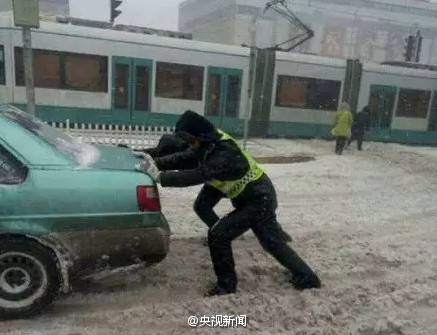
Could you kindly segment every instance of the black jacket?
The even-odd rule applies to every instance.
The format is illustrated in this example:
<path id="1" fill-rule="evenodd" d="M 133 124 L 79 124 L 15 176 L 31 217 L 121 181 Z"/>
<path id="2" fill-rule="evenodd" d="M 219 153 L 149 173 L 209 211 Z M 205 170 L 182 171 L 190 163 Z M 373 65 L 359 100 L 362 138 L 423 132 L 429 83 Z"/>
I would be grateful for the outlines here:
<path id="1" fill-rule="evenodd" d="M 190 149 L 179 153 L 156 159 L 157 166 L 162 171 L 160 183 L 165 187 L 185 187 L 203 184 L 214 179 L 225 181 L 231 181 L 243 178 L 249 170 L 250 166 L 248 161 L 236 143 L 232 140 L 221 140 L 220 135 L 216 129 L 206 118 L 191 111 L 186 111 L 181 117 L 176 125 L 176 132 L 190 140 L 190 137 L 199 140 L 201 144 L 200 148 L 196 150 Z M 248 185 L 244 191 L 236 198 L 232 202 L 235 208 L 251 205 L 256 206 L 263 201 L 257 201 L 266 197 L 272 197 L 276 199 L 274 188 L 268 176 L 264 174 L 262 178 Z M 273 207 L 276 205 L 275 199 Z"/>
<path id="2" fill-rule="evenodd" d="M 157 146 L 153 148 L 149 148 L 142 151 L 150 154 L 154 158 L 161 157 L 179 152 L 186 150 L 190 147 L 186 142 L 174 135 L 170 134 L 166 134 L 161 137 Z"/>
<path id="3" fill-rule="evenodd" d="M 220 141 L 208 150 L 203 150 L 195 151 L 191 149 L 161 158 L 155 160 L 158 167 L 162 171 L 161 178 L 161 185 L 165 187 L 187 187 L 205 183 L 212 178 L 220 180 L 236 180 L 242 178 L 247 172 L 250 167 L 247 160 L 233 141 Z M 277 205 L 276 195 L 274 187 L 269 177 L 265 173 L 262 178 L 248 185 L 242 193 L 236 198 L 232 200 L 232 204 L 236 209 L 247 206 L 252 206 L 256 207 L 259 205 L 258 200 L 267 197 L 272 200 L 272 210 L 276 209 Z"/>
<path id="4" fill-rule="evenodd" d="M 230 140 L 218 140 L 211 143 L 205 143 L 197 150 L 191 149 L 171 155 L 155 159 L 157 166 L 162 172 L 160 182 L 163 187 L 185 187 L 199 185 L 215 179 L 226 181 L 237 180 L 245 176 L 250 167 L 248 161 L 234 141 Z M 178 171 L 169 171 L 171 170 L 180 170 Z"/>
<path id="5" fill-rule="evenodd" d="M 368 112 L 362 111 L 356 115 L 354 123 L 352 129 L 353 132 L 363 132 L 370 129 L 370 116 Z"/>

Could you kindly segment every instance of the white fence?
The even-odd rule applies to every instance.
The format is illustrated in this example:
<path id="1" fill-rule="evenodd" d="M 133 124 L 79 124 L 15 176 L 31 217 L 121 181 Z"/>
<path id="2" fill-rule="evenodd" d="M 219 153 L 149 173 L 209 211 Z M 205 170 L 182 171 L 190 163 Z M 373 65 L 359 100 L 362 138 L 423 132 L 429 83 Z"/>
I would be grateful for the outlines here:
<path id="1" fill-rule="evenodd" d="M 167 127 L 141 126 L 136 125 L 136 126 L 96 124 L 70 123 L 68 119 L 66 122 L 47 122 L 51 126 L 65 131 L 70 135 L 81 140 L 86 143 L 108 145 L 117 145 L 122 144 L 134 149 L 143 149 L 155 146 L 163 134 L 168 134 L 173 132 L 175 128 Z"/>

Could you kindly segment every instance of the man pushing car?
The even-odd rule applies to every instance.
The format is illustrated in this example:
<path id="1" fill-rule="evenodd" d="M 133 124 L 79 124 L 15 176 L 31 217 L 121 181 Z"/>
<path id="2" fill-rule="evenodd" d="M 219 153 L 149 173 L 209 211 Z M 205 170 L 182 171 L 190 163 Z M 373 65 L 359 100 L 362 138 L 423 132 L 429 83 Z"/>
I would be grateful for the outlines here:
<path id="1" fill-rule="evenodd" d="M 236 292 L 237 278 L 231 242 L 251 228 L 265 250 L 276 258 L 278 262 L 288 269 L 292 275 L 290 282 L 298 289 L 320 288 L 321 284 L 319 278 L 300 256 L 287 244 L 280 226 L 276 219 L 277 199 L 275 189 L 270 179 L 248 152 L 239 147 L 232 137 L 213 126 L 206 118 L 191 111 L 186 111 L 180 118 L 176 126 L 176 135 L 188 143 L 192 150 L 171 155 L 171 165 L 176 171 L 159 171 L 167 170 L 164 165 L 169 163 L 168 156 L 164 163 L 156 159 L 156 166 L 151 158 L 142 162 L 137 169 L 150 175 L 164 187 L 186 187 L 205 184 L 197 200 L 205 203 L 208 210 L 201 213 L 200 217 L 208 226 L 208 244 L 217 282 L 208 292 L 207 296 L 222 295 Z M 212 208 L 223 198 L 229 198 L 235 210 L 220 219 Z M 177 165 L 193 166 L 187 169 L 178 169 Z"/>

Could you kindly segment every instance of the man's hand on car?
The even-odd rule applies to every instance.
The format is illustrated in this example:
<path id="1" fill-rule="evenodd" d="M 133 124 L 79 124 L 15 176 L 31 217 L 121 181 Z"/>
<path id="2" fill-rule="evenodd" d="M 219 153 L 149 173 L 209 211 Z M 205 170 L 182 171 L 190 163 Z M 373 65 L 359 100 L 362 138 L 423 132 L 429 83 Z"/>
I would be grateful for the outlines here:
<path id="1" fill-rule="evenodd" d="M 133 155 L 138 158 L 143 159 L 147 159 L 147 156 L 151 156 L 146 153 L 141 151 L 134 151 L 136 150 L 132 151 Z"/>
<path id="2" fill-rule="evenodd" d="M 136 164 L 135 168 L 138 171 L 149 174 L 156 182 L 159 182 L 160 172 L 153 159 L 149 154 L 141 152 L 141 156 L 138 155 L 137 157 L 140 157 L 144 160 L 140 163 Z"/>

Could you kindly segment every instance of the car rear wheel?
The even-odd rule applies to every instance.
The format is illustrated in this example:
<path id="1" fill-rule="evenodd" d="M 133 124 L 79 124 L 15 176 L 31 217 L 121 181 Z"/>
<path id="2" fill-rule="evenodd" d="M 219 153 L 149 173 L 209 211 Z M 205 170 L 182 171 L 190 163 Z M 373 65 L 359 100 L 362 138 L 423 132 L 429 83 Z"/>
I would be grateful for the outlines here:
<path id="1" fill-rule="evenodd" d="M 50 251 L 35 242 L 22 239 L 10 239 L 0 242 L 0 318 L 4 319 L 28 317 L 39 313 L 52 303 L 59 291 L 60 285 L 60 275 L 57 267 L 55 258 Z"/>

